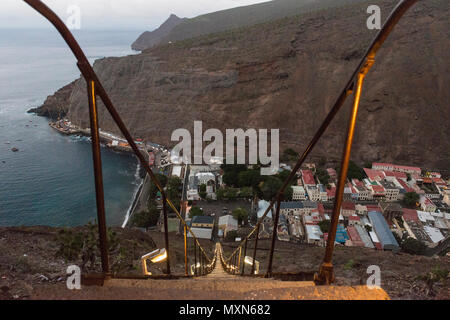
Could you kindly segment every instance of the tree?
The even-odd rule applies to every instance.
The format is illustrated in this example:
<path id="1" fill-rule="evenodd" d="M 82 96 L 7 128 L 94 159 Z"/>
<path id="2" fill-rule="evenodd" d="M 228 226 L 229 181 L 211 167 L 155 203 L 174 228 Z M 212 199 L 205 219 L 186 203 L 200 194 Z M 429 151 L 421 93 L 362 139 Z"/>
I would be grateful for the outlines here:
<path id="1" fill-rule="evenodd" d="M 269 176 L 263 184 L 261 188 L 262 194 L 263 194 L 263 198 L 268 201 L 272 200 L 276 195 L 278 190 L 282 187 L 282 182 L 277 178 L 270 176 Z"/>
<path id="2" fill-rule="evenodd" d="M 319 168 L 316 169 L 316 176 L 321 183 L 325 185 L 328 185 L 329 183 L 330 177 L 328 173 L 325 169 L 319 167 Z"/>
<path id="3" fill-rule="evenodd" d="M 289 185 L 286 189 L 284 193 L 284 200 L 287 201 L 291 201 L 293 196 L 293 190 L 291 185 Z"/>
<path id="4" fill-rule="evenodd" d="M 350 160 L 349 163 L 348 169 L 347 178 L 351 180 L 352 179 L 356 179 L 361 180 L 365 178 L 366 176 L 364 170 L 360 167 L 354 162 Z"/>
<path id="5" fill-rule="evenodd" d="M 403 204 L 407 207 L 411 208 L 415 208 L 416 207 L 416 203 L 420 201 L 419 200 L 420 196 L 415 192 L 408 192 L 404 194 L 404 198 L 402 200 L 402 204 Z"/>
<path id="6" fill-rule="evenodd" d="M 132 219 L 132 225 L 139 227 L 148 229 L 148 228 L 157 224 L 159 217 L 159 210 L 157 209 L 155 204 L 151 204 L 148 209 L 149 210 L 144 210 L 139 212 L 135 214 L 134 215 Z"/>
<path id="7" fill-rule="evenodd" d="M 167 194 L 170 200 L 174 199 L 181 198 L 181 191 L 180 191 L 182 184 L 182 182 L 180 178 L 176 176 L 173 176 L 169 178 L 167 182 Z"/>
<path id="8" fill-rule="evenodd" d="M 243 220 L 245 224 L 246 224 L 248 217 L 248 213 L 244 208 L 240 207 L 237 207 L 232 213 L 233 217 L 237 220 L 238 220 L 238 224 L 241 225 Z"/>
<path id="9" fill-rule="evenodd" d="M 206 199 L 207 194 L 206 189 L 206 184 L 201 184 L 199 187 L 199 195 L 202 199 Z"/>
<path id="10" fill-rule="evenodd" d="M 331 222 L 328 220 L 324 220 L 320 222 L 319 221 L 318 225 L 323 233 L 328 233 L 329 231 Z"/>
<path id="11" fill-rule="evenodd" d="M 195 206 L 191 207 L 191 208 L 189 212 L 189 216 L 191 219 L 195 216 L 204 216 L 204 214 L 203 210 L 198 207 Z"/>
<path id="12" fill-rule="evenodd" d="M 410 237 L 407 238 L 407 239 L 402 242 L 401 247 L 402 251 L 412 254 L 417 255 L 422 255 L 424 254 L 427 247 L 424 243 L 420 241 Z"/>

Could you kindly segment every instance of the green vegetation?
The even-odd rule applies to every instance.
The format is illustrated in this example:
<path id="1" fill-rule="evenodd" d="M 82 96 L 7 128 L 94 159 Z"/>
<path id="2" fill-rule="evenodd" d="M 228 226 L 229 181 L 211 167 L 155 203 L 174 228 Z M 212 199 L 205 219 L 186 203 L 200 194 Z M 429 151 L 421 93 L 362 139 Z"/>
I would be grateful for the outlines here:
<path id="1" fill-rule="evenodd" d="M 75 261 L 81 259 L 80 268 L 84 271 L 95 268 L 95 264 L 99 255 L 98 244 L 99 240 L 98 233 L 98 227 L 96 224 L 88 223 L 87 227 L 87 231 L 81 231 L 77 232 L 71 229 L 64 229 L 59 232 L 56 240 L 59 247 L 56 256 L 64 258 L 67 261 Z M 110 228 L 107 229 L 108 249 L 110 254 L 116 250 L 119 244 L 116 233 Z"/>
<path id="2" fill-rule="evenodd" d="M 225 238 L 225 241 L 232 242 L 230 241 L 235 241 L 235 239 L 238 235 L 237 231 L 236 230 L 232 230 L 232 231 L 227 232 L 227 234 Z"/>
<path id="3" fill-rule="evenodd" d="M 281 161 L 284 162 L 293 162 L 297 161 L 299 154 L 294 150 L 290 148 L 286 148 L 280 158 Z"/>
<path id="4" fill-rule="evenodd" d="M 328 233 L 328 230 L 329 232 L 331 222 L 328 220 L 324 220 L 318 223 L 318 224 L 320 228 L 323 233 Z"/>
<path id="5" fill-rule="evenodd" d="M 136 213 L 133 216 L 131 221 L 131 225 L 137 227 L 144 228 L 148 229 L 148 228 L 156 225 L 158 221 L 160 214 L 160 210 L 158 210 L 155 204 L 151 203 L 148 208 L 148 210 L 144 210 Z"/>
<path id="6" fill-rule="evenodd" d="M 189 216 L 191 219 L 195 216 L 204 216 L 204 214 L 203 210 L 196 206 L 195 206 L 191 207 L 191 208 L 189 212 Z"/>
<path id="7" fill-rule="evenodd" d="M 420 198 L 418 194 L 415 192 L 408 192 L 404 194 L 404 197 L 401 202 L 402 202 L 403 205 L 409 208 L 416 208 L 416 203 L 418 203 Z"/>
<path id="8" fill-rule="evenodd" d="M 365 178 L 366 176 L 364 171 L 363 168 L 359 167 L 355 162 L 351 161 L 349 161 L 348 173 L 347 174 L 348 179 L 356 179 L 361 180 Z"/>
<path id="9" fill-rule="evenodd" d="M 425 253 L 427 246 L 422 242 L 413 238 L 409 237 L 408 238 L 402 241 L 400 245 L 403 252 L 416 255 L 422 255 Z"/>
<path id="10" fill-rule="evenodd" d="M 206 184 L 201 184 L 199 187 L 199 195 L 202 199 L 206 199 L 207 194 L 206 189 Z"/>
<path id="11" fill-rule="evenodd" d="M 329 186 L 329 183 L 330 177 L 327 171 L 324 169 L 320 167 L 319 167 L 317 168 L 316 169 L 316 174 L 315 172 L 316 177 L 323 185 L 328 186 Z"/>
<path id="12" fill-rule="evenodd" d="M 243 208 L 239 207 L 234 210 L 233 210 L 232 214 L 235 219 L 238 220 L 238 225 L 242 225 L 242 222 L 244 222 L 244 224 L 247 224 L 248 216 L 248 212 Z"/>
<path id="13" fill-rule="evenodd" d="M 436 267 L 426 274 L 417 277 L 417 280 L 420 280 L 425 281 L 426 284 L 428 289 L 427 295 L 431 296 L 435 296 L 434 289 L 434 285 L 437 283 L 441 282 L 445 283 L 450 274 L 449 270 L 441 268 L 440 266 L 436 266 Z"/>
<path id="14" fill-rule="evenodd" d="M 282 185 L 282 181 L 277 177 L 272 176 L 268 176 L 266 180 L 263 183 L 261 187 L 261 191 L 264 199 L 268 201 L 272 200 L 276 195 L 278 190 L 280 189 Z"/>

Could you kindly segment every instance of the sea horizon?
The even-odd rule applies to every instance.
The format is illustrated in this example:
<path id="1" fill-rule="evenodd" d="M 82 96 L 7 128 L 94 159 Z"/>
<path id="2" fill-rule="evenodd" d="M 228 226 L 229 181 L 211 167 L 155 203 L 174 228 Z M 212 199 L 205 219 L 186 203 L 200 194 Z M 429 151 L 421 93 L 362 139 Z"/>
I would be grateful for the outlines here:
<path id="1" fill-rule="evenodd" d="M 80 73 L 76 65 L 76 60 L 56 30 L 8 29 L 2 28 L 0 34 L 0 124 L 0 226 L 42 225 L 55 226 L 77 226 L 96 221 L 96 210 L 94 180 L 92 172 L 92 158 L 90 142 L 84 137 L 62 135 L 48 126 L 49 119 L 26 113 L 29 109 L 40 106 L 47 97 L 63 86 L 79 77 Z M 121 153 L 102 147 L 102 156 L 105 191 L 105 199 L 107 223 L 111 226 L 121 226 L 125 218 L 141 179 L 138 174 L 137 162 L 133 155 Z M 129 46 L 139 34 L 139 31 L 75 30 L 74 34 L 92 64 L 98 58 L 113 56 L 122 56 L 137 53 Z M 12 152 L 11 148 L 17 148 L 19 152 Z"/>

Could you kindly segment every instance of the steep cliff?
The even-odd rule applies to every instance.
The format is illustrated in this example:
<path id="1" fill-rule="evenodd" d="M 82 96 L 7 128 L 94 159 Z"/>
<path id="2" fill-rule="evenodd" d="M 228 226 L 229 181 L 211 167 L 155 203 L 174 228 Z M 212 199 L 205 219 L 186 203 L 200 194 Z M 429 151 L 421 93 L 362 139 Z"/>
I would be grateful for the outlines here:
<path id="1" fill-rule="evenodd" d="M 168 145 L 175 145 L 170 141 L 171 133 L 178 128 L 192 129 L 194 120 L 202 120 L 206 128 L 280 128 L 281 149 L 290 146 L 300 151 L 307 145 L 377 31 L 366 29 L 367 3 L 355 5 L 324 10 L 253 26 L 176 42 L 151 48 L 138 55 L 119 58 L 107 58 L 96 61 L 94 67 L 125 122 L 135 136 Z M 449 58 L 449 2 L 445 0 L 421 1 L 408 12 L 378 54 L 376 63 L 366 79 L 357 127 L 352 158 L 359 161 L 392 161 L 447 169 L 450 165 Z M 331 160 L 340 158 L 351 98 L 337 118 L 315 150 L 314 156 L 325 156 Z M 59 101 L 51 105 L 66 105 L 69 119 L 85 127 L 89 126 L 85 80 L 78 79 L 68 99 L 57 93 L 53 98 Z M 119 132 L 104 109 L 100 107 L 101 129 Z M 381 4 L 383 21 L 396 3 L 390 0 L 370 2 Z"/>

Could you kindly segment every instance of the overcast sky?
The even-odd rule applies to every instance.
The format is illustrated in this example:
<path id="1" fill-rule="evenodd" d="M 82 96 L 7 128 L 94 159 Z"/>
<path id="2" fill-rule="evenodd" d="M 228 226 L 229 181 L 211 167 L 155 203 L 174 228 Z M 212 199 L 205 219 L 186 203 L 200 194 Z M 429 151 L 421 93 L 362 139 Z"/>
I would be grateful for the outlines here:
<path id="1" fill-rule="evenodd" d="M 65 22 L 69 16 L 67 10 L 70 5 L 77 5 L 81 10 L 81 29 L 148 30 L 152 30 L 159 26 L 172 12 L 180 17 L 193 17 L 202 14 L 230 8 L 268 1 L 266 0 L 43 0 L 43 2 L 56 12 Z M 50 28 L 49 23 L 43 19 L 31 8 L 23 0 L 0 0 L 0 28 Z"/>

